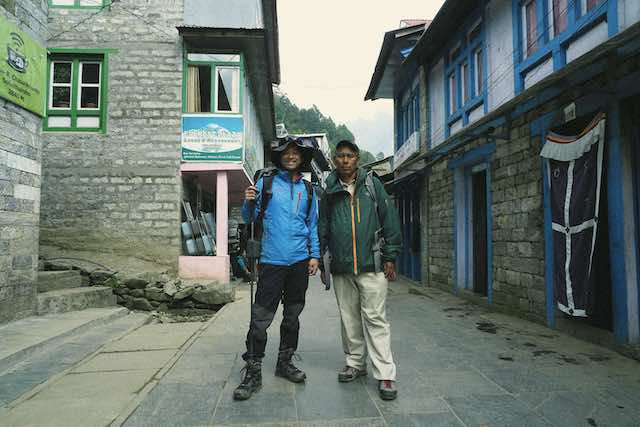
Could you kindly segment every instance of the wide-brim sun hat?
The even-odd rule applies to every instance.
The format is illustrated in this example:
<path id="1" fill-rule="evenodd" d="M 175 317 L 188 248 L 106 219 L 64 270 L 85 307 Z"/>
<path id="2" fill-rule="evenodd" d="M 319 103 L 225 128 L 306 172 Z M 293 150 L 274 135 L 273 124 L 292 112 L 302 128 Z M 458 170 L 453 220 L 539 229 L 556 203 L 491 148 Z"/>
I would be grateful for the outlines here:
<path id="1" fill-rule="evenodd" d="M 302 170 L 308 170 L 313 156 L 313 151 L 317 149 L 314 138 L 296 137 L 287 136 L 287 137 L 278 139 L 278 145 L 271 150 L 271 162 L 277 167 L 281 169 L 283 168 L 281 161 L 282 153 L 292 144 L 298 147 L 302 154 L 302 162 L 300 168 Z"/>

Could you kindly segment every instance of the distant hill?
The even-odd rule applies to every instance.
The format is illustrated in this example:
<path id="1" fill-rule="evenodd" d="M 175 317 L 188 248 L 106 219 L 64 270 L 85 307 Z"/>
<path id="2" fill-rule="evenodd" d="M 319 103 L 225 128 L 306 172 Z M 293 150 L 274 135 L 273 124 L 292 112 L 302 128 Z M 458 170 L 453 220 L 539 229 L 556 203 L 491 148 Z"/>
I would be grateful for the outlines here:
<path id="1" fill-rule="evenodd" d="M 335 144 L 341 140 L 346 139 L 357 142 L 351 131 L 343 124 L 336 125 L 331 117 L 324 116 L 320 110 L 314 104 L 310 109 L 298 108 L 287 96 L 280 94 L 276 94 L 274 98 L 276 114 L 276 123 L 284 123 L 288 132 L 292 134 L 313 133 L 326 133 L 330 144 L 332 153 L 335 153 Z M 375 157 L 368 151 L 361 149 L 360 160 L 361 165 L 375 161 Z"/>

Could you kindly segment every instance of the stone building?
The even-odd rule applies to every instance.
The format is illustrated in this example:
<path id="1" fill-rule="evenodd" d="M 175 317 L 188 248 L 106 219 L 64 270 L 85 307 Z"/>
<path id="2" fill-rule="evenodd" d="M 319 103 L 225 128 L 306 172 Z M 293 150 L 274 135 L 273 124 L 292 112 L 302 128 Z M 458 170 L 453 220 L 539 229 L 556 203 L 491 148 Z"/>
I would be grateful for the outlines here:
<path id="1" fill-rule="evenodd" d="M 42 145 L 40 131 L 44 88 L 45 44 L 47 36 L 47 3 L 39 0 L 1 0 L 0 5 L 0 98 L 0 323 L 34 314 L 36 303 L 36 274 L 38 263 L 38 232 L 40 201 Z"/>
<path id="2" fill-rule="evenodd" d="M 638 2 L 623 0 L 527 0 L 491 0 L 485 1 L 447 0 L 424 32 L 419 25 L 387 33 L 366 99 L 390 98 L 395 100 L 395 178 L 388 187 L 395 192 L 404 226 L 405 248 L 399 270 L 422 284 L 443 289 L 497 310 L 515 314 L 600 342 L 623 346 L 640 342 L 638 250 L 640 239 L 638 127 L 640 92 L 638 85 L 640 10 Z M 578 180 L 589 174 L 593 187 L 582 187 Z M 574 221 L 587 211 L 592 213 L 581 224 Z M 588 155 L 598 156 L 589 164 Z"/>
<path id="3" fill-rule="evenodd" d="M 227 221 L 229 212 L 237 212 L 242 192 L 256 169 L 263 166 L 265 145 L 275 137 L 272 85 L 279 83 L 278 33 L 275 0 L 156 0 L 111 2 L 104 0 L 49 0 L 47 105 L 43 128 L 44 154 L 40 243 L 60 248 L 113 252 L 165 264 L 187 278 L 197 274 L 228 282 Z M 180 225 L 187 220 L 184 205 L 189 205 L 197 218 L 200 212 L 215 214 L 214 234 L 218 251 L 211 257 L 187 256 Z"/>

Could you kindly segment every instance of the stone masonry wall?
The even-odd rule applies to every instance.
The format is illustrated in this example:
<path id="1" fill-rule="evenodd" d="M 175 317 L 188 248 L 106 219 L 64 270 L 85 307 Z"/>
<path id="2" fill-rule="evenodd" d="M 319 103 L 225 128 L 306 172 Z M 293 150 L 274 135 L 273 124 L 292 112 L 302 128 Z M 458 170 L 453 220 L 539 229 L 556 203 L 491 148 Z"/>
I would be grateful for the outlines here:
<path id="1" fill-rule="evenodd" d="M 125 0 L 112 4 L 99 12 L 68 9 L 51 9 L 49 15 L 49 32 L 54 36 L 48 43 L 48 47 L 95 48 L 113 49 L 108 56 L 108 114 L 106 134 L 45 132 L 44 147 L 41 243 L 71 249 L 111 251 L 159 262 L 175 268 L 180 249 L 179 229 L 181 192 L 180 175 L 180 138 L 182 71 L 182 47 L 175 27 L 182 22 L 182 0 Z"/>
<path id="2" fill-rule="evenodd" d="M 40 117 L 0 97 L 0 324 L 34 314 L 36 289 L 36 274 L 38 263 L 38 231 L 40 200 L 42 146 L 41 139 L 41 121 Z M 47 0 L 16 0 L 0 2 L 0 14 L 14 22 L 36 40 L 44 45 L 46 26 Z"/>

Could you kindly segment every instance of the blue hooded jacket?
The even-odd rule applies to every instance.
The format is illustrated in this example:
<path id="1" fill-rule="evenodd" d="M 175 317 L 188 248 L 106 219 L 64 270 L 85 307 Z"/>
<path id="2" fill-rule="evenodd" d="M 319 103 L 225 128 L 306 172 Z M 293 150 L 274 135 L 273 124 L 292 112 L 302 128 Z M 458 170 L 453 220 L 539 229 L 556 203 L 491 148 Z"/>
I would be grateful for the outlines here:
<path id="1" fill-rule="evenodd" d="M 282 266 L 289 266 L 309 258 L 320 258 L 320 252 L 318 234 L 318 211 L 315 191 L 312 195 L 311 212 L 307 213 L 309 204 L 306 187 L 300 176 L 292 182 L 287 171 L 279 170 L 272 183 L 272 195 L 263 218 L 262 250 L 260 259 L 260 263 Z M 258 194 L 254 203 L 250 203 L 245 200 L 242 211 L 243 220 L 247 223 L 251 223 L 257 218 L 260 212 L 263 182 L 261 177 L 257 183 Z"/>

